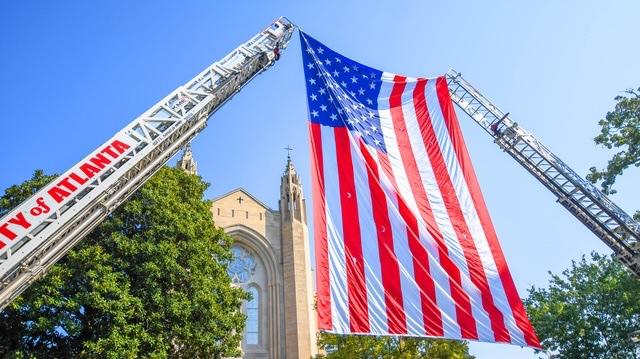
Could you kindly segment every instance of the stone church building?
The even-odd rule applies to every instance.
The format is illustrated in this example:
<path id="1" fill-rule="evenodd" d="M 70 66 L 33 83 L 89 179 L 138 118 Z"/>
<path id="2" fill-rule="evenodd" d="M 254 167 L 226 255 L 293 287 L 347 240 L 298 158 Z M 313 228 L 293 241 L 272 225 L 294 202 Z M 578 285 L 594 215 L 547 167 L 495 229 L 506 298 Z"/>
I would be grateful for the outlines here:
<path id="1" fill-rule="evenodd" d="M 234 258 L 228 269 L 232 282 L 250 292 L 253 298 L 242 305 L 247 318 L 246 326 L 241 345 L 244 358 L 309 358 L 317 353 L 316 338 L 317 325 L 315 312 L 313 308 L 313 285 L 310 267 L 310 247 L 308 235 L 306 206 L 300 179 L 289 157 L 280 183 L 280 196 L 278 209 L 271 208 L 242 188 L 237 189 L 213 199 L 211 210 L 215 224 L 235 239 L 232 248 Z M 195 175 L 198 169 L 188 146 L 176 166 Z"/>

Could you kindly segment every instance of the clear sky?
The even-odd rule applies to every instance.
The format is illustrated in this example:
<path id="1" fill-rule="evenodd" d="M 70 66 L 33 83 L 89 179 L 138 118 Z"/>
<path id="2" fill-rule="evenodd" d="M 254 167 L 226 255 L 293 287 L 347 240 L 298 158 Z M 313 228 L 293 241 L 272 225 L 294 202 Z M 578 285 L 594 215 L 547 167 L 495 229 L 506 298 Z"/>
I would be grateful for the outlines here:
<path id="1" fill-rule="evenodd" d="M 347 56 L 378 69 L 415 76 L 437 76 L 452 67 L 533 134 L 582 175 L 593 165 L 604 165 L 610 152 L 595 146 L 592 139 L 598 132 L 597 122 L 614 104 L 613 98 L 626 88 L 640 86 L 640 48 L 637 43 L 637 19 L 640 9 L 638 1 L 437 1 L 332 1 L 122 1 L 5 1 L 0 4 L 0 98 L 3 104 L 0 113 L 0 189 L 28 179 L 36 167 L 51 173 L 62 173 L 161 98 L 284 14 L 308 33 Z M 212 184 L 207 196 L 212 197 L 242 186 L 275 209 L 277 205 L 279 178 L 285 166 L 285 145 L 292 145 L 294 162 L 302 176 L 308 198 L 310 192 L 304 80 L 297 34 L 277 65 L 259 77 L 213 116 L 207 129 L 192 143 L 202 177 Z M 458 113 L 487 203 L 521 297 L 531 285 L 544 286 L 548 279 L 547 270 L 558 272 L 570 265 L 570 261 L 593 250 L 608 253 L 608 248 L 559 205 L 548 191 L 498 147 L 470 118 Z M 639 208 L 638 169 L 626 171 L 613 199 L 629 212 Z M 532 350 L 512 346 L 472 343 L 471 350 L 479 358 L 535 358 Z"/>

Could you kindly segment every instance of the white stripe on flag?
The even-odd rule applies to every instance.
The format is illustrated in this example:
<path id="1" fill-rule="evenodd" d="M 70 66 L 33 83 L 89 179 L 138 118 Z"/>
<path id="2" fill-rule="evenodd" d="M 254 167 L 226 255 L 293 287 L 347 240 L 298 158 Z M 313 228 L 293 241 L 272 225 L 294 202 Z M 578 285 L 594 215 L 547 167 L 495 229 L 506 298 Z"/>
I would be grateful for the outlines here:
<path id="1" fill-rule="evenodd" d="M 461 271 L 463 287 L 470 297 L 473 316 L 476 322 L 479 339 L 493 341 L 494 337 L 489 316 L 482 306 L 481 293 L 470 280 L 470 275 L 462 247 L 460 244 L 445 205 L 423 140 L 414 105 L 413 94 L 415 83 L 410 87 L 408 86 L 403 95 L 403 114 L 414 157 L 417 161 L 420 176 L 437 223 L 443 235 L 448 248 L 450 257 Z"/>
<path id="2" fill-rule="evenodd" d="M 420 290 L 415 280 L 413 261 L 413 257 L 409 249 L 407 227 L 400 214 L 398 207 L 397 198 L 389 180 L 383 170 L 379 165 L 381 176 L 384 180 L 384 187 L 388 200 L 388 205 L 393 236 L 394 251 L 397 257 L 400 270 L 400 276 L 404 307 L 407 321 L 407 334 L 412 335 L 425 335 L 423 315 L 421 304 Z"/>
<path id="3" fill-rule="evenodd" d="M 393 206 L 396 217 L 401 223 L 395 223 L 394 230 L 394 247 L 401 269 L 401 274 L 403 297 L 408 322 L 407 329 L 418 332 L 423 336 L 425 332 L 421 304 L 420 289 L 415 280 L 413 264 L 413 256 L 410 250 L 406 225 L 402 219 L 398 209 L 398 203 L 394 201 Z M 400 159 L 400 155 L 392 124 L 390 111 L 384 108 L 388 108 L 388 97 L 391 92 L 390 83 L 383 82 L 383 87 L 381 90 L 381 95 L 378 100 L 380 110 L 379 113 L 381 128 L 387 151 L 387 156 L 392 167 L 392 173 L 401 196 L 404 196 L 407 205 L 413 213 L 416 213 L 417 207 L 412 195 L 406 197 L 406 191 L 411 191 L 406 177 L 398 178 L 395 174 L 399 169 L 393 168 L 394 164 L 397 166 L 397 159 Z M 380 174 L 387 177 L 380 165 Z M 401 240 L 399 240 L 395 233 L 402 234 Z M 395 195 L 390 196 L 396 201 Z"/>
<path id="4" fill-rule="evenodd" d="M 326 205 L 327 233 L 329 260 L 331 304 L 333 331 L 346 333 L 350 332 L 348 306 L 346 262 L 345 261 L 345 251 L 342 232 L 341 209 L 339 191 L 339 181 L 337 171 L 337 162 L 335 142 L 333 128 L 328 126 L 321 126 L 322 136 L 322 148 L 324 163 L 324 176 Z"/>
<path id="5" fill-rule="evenodd" d="M 437 304 L 443 316 L 444 329 L 447 336 L 453 338 L 461 338 L 460 326 L 458 324 L 455 308 L 456 304 L 453 300 L 450 289 L 449 276 L 441 266 L 437 249 L 437 245 L 429 234 L 426 228 L 426 224 L 420 214 L 411 189 L 408 178 L 403 165 L 396 137 L 392 118 L 389 110 L 381 111 L 380 120 L 389 159 L 400 194 L 405 200 L 407 205 L 418 221 L 420 239 L 422 244 L 426 247 L 429 253 L 429 262 L 431 275 L 435 282 L 436 288 L 436 292 Z M 386 102 L 388 107 L 389 95 L 385 94 L 387 98 L 380 97 L 379 104 Z M 409 245 L 401 244 L 404 246 L 408 256 L 413 256 L 409 251 Z M 394 83 L 385 83 L 385 86 L 392 87 Z M 391 88 L 387 92 L 391 94 Z"/>
<path id="6" fill-rule="evenodd" d="M 515 322 L 512 311 L 506 296 L 494 259 L 474 205 L 461 168 L 456 156 L 447 127 L 444 121 L 442 111 L 436 91 L 436 80 L 428 81 L 425 95 L 431 120 L 441 152 L 449 170 L 451 180 L 454 187 L 466 222 L 476 245 L 495 305 L 505 317 L 505 324 L 513 341 L 526 346 L 523 334 Z"/>
<path id="7" fill-rule="evenodd" d="M 389 332 L 384 290 L 382 281 L 381 262 L 379 255 L 378 242 L 376 230 L 376 224 L 374 220 L 368 179 L 366 167 L 356 139 L 350 134 L 350 141 L 351 155 L 354 171 L 359 222 L 362 245 L 363 257 L 365 265 L 365 276 L 369 317 L 370 329 L 372 333 L 385 333 Z"/>
<path id="8" fill-rule="evenodd" d="M 409 248 L 407 231 L 407 227 L 402 218 L 398 208 L 397 197 L 391 181 L 387 176 L 380 162 L 378 151 L 374 149 L 370 151 L 374 159 L 378 165 L 378 170 L 380 179 L 387 198 L 387 205 L 393 238 L 394 250 L 398 261 L 404 308 L 407 322 L 407 335 L 425 335 L 423 316 L 421 305 L 420 290 L 416 283 L 413 268 L 413 258 Z M 385 82 L 380 91 L 378 103 L 383 103 L 388 105 L 388 99 L 391 89 Z M 390 118 L 389 110 L 379 109 L 378 114 L 380 118 L 385 117 Z M 385 129 L 381 129 L 384 134 Z"/>

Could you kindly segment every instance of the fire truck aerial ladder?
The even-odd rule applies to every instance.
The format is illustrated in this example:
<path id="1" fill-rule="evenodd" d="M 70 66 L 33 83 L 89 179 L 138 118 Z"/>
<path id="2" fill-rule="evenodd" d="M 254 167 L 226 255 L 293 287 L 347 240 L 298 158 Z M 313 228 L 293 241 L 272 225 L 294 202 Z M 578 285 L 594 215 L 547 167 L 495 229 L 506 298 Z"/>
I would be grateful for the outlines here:
<path id="1" fill-rule="evenodd" d="M 640 224 L 614 203 L 592 184 L 581 177 L 533 136 L 513 121 L 508 113 L 503 113 L 478 91 L 466 81 L 455 70 L 450 70 L 446 75 L 450 94 L 453 101 L 491 136 L 496 144 L 510 155 L 554 194 L 562 205 L 614 251 L 616 257 L 634 273 L 640 277 Z"/>
<path id="2" fill-rule="evenodd" d="M 209 117 L 254 77 L 271 66 L 280 56 L 280 50 L 286 48 L 294 30 L 294 25 L 285 18 L 280 18 L 264 30 L 157 103 L 83 160 L 0 219 L 0 308 L 3 308 L 35 281 L 132 194 L 178 151 L 206 127 Z M 490 102 L 452 69 L 446 76 L 453 101 L 493 137 L 494 141 L 558 197 L 558 201 L 608 245 L 631 271 L 640 276 L 640 225 L 596 188 L 577 174 L 536 139 Z"/>
<path id="3" fill-rule="evenodd" d="M 184 85 L 178 88 L 138 117 L 104 144 L 79 163 L 0 219 L 0 309 L 4 307 L 27 288 L 32 282 L 42 275 L 79 241 L 100 223 L 132 194 L 178 151 L 204 129 L 210 116 L 252 79 L 272 65 L 280 56 L 280 50 L 286 48 L 294 30 L 294 25 L 283 16 L 248 41 L 238 47 L 221 60 L 214 63 Z"/>

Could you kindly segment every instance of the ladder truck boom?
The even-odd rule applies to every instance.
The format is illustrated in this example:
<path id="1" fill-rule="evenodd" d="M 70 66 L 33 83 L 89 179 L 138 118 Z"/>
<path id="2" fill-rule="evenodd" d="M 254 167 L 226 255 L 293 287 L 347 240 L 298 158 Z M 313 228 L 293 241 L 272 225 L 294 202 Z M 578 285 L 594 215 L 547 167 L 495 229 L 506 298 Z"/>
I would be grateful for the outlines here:
<path id="1" fill-rule="evenodd" d="M 294 25 L 282 16 L 265 29 L 221 59 L 211 65 L 184 85 L 179 87 L 145 112 L 84 159 L 0 219 L 0 309 L 4 307 L 27 288 L 32 282 L 41 276 L 71 248 L 100 223 L 144 183 L 180 149 L 205 128 L 209 117 L 254 77 L 271 66 L 280 57 L 280 50 L 286 48 L 294 30 Z"/>
<path id="2" fill-rule="evenodd" d="M 452 100 L 493 138 L 495 143 L 511 156 L 553 193 L 557 196 L 559 202 L 572 214 L 613 250 L 619 260 L 638 276 L 640 276 L 640 224 L 619 207 L 591 183 L 580 176 L 532 135 L 513 121 L 508 113 L 504 113 L 495 106 L 477 90 L 461 77 L 460 73 L 450 69 L 446 76 Z"/>

